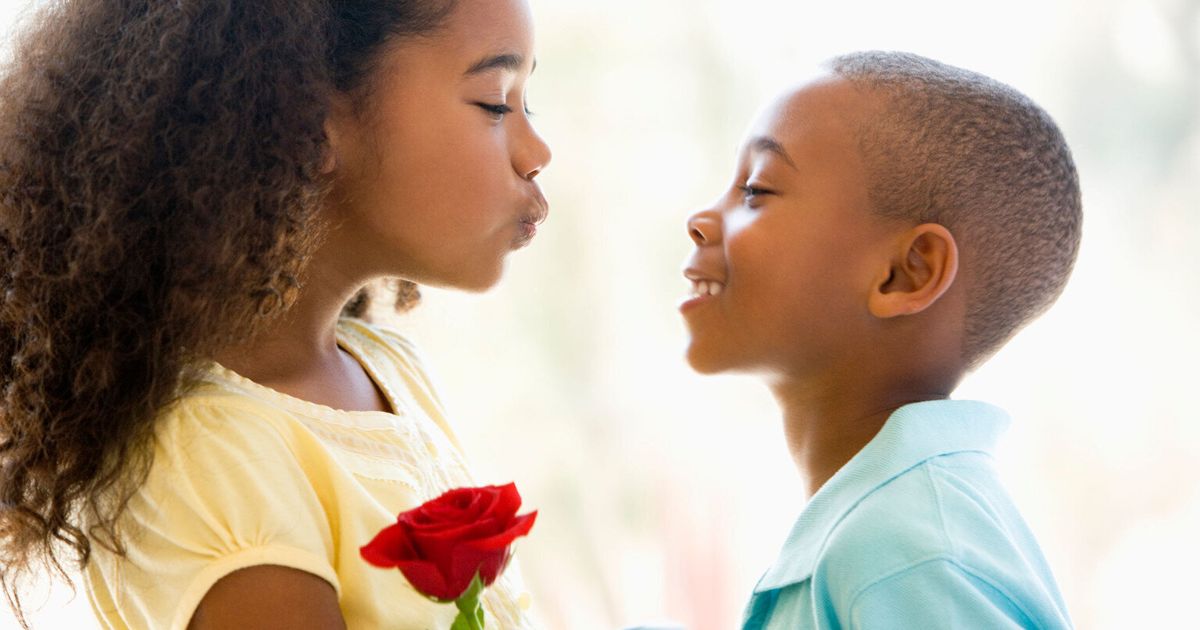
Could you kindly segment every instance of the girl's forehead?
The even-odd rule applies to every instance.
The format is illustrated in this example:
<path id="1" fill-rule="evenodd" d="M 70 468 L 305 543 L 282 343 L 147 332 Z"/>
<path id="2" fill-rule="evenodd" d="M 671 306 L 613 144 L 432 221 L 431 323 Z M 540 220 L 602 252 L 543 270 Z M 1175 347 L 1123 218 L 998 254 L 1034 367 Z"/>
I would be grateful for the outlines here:
<path id="1" fill-rule="evenodd" d="M 449 17 L 444 28 L 433 37 L 455 48 L 466 51 L 485 50 L 513 50 L 528 53 L 532 52 L 534 35 L 532 16 L 526 0 L 457 0 L 455 8 Z"/>
<path id="2" fill-rule="evenodd" d="M 399 40 L 393 43 L 381 57 L 376 77 L 382 85 L 397 89 L 419 89 L 418 85 L 433 86 L 453 86 L 463 82 L 504 75 L 515 77 L 530 74 L 533 64 L 533 27 L 530 13 L 524 0 L 457 0 L 454 9 L 438 30 L 427 35 Z"/>
<path id="3" fill-rule="evenodd" d="M 450 73 L 459 78 L 471 78 L 488 72 L 523 71 L 527 73 L 532 70 L 534 41 L 532 18 L 526 0 L 456 0 L 453 9 L 439 29 L 429 34 L 397 41 L 391 47 L 380 69 L 398 79 L 408 79 L 415 75 L 431 75 L 443 77 Z"/>

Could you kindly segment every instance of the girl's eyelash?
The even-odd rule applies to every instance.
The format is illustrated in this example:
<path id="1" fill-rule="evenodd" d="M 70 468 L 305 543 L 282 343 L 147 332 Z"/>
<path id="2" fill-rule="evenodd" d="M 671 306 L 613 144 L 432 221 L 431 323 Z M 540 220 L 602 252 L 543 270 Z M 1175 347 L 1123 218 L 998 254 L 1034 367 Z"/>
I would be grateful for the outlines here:
<path id="1" fill-rule="evenodd" d="M 502 116 L 512 112 L 512 108 L 505 104 L 492 104 L 484 102 L 478 102 L 476 105 L 493 115 L 498 116 Z"/>
<path id="2" fill-rule="evenodd" d="M 501 116 L 513 112 L 512 108 L 505 104 L 492 104 L 484 102 L 479 102 L 475 104 L 494 116 Z M 524 112 L 526 116 L 533 116 L 535 113 L 526 106 Z"/>
<path id="3" fill-rule="evenodd" d="M 770 191 L 765 189 L 755 187 L 747 185 L 739 185 L 738 188 L 742 193 L 744 197 L 749 197 L 761 195 L 770 194 Z"/>

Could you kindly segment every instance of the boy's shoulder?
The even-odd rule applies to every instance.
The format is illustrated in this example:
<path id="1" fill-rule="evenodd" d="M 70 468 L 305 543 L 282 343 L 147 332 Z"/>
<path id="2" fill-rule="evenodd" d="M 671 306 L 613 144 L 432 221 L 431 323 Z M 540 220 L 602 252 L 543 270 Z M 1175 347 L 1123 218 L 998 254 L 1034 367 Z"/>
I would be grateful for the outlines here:
<path id="1" fill-rule="evenodd" d="M 907 470 L 865 495 L 830 532 L 814 567 L 813 586 L 847 616 L 873 616 L 872 609 L 895 608 L 895 599 L 931 597 L 930 606 L 945 608 L 942 599 L 952 594 L 964 607 L 959 614 L 986 613 L 1035 626 L 1049 619 L 1066 620 L 1065 607 L 1038 545 L 1000 481 L 988 454 L 966 451 L 931 458 Z"/>
<path id="2" fill-rule="evenodd" d="M 877 579 L 930 559 L 943 558 L 968 564 L 974 561 L 980 547 L 989 551 L 1008 536 L 1003 510 L 1015 510 L 991 468 L 989 455 L 976 452 L 958 452 L 925 460 L 875 488 L 860 499 L 831 530 L 818 558 L 814 573 L 823 572 L 823 579 L 843 584 L 848 588 L 862 587 Z"/>
<path id="3" fill-rule="evenodd" d="M 777 560 L 755 587 L 746 627 L 811 627 L 815 618 L 817 627 L 972 628 L 1070 628 L 1070 621 L 1051 572 L 1033 536 L 996 474 L 991 453 L 1009 418 L 1002 410 L 980 402 L 942 400 L 908 404 L 893 413 L 878 434 L 814 495 L 802 513 Z"/>

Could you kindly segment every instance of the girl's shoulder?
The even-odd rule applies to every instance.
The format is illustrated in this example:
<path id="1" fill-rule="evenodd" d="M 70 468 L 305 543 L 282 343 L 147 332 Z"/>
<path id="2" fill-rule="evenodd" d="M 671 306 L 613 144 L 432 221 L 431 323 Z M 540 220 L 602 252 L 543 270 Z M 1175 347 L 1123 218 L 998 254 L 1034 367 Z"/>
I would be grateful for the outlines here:
<path id="1" fill-rule="evenodd" d="M 411 340 L 399 331 L 389 326 L 372 323 L 356 318 L 345 317 L 338 321 L 339 342 L 348 343 L 372 358 L 397 369 L 406 375 L 428 384 L 430 379 L 426 365 L 418 348 Z"/>
<path id="2" fill-rule="evenodd" d="M 156 458 L 165 456 L 176 465 L 191 463 L 213 457 L 235 460 L 247 453 L 261 452 L 268 448 L 283 452 L 293 450 L 295 424 L 284 411 L 262 399 L 247 395 L 214 379 L 195 381 L 184 395 L 161 411 L 155 425 Z"/>
<path id="3" fill-rule="evenodd" d="M 382 382 L 385 389 L 391 388 L 395 403 L 400 407 L 413 407 L 409 411 L 418 410 L 438 425 L 461 452 L 461 445 L 447 418 L 447 413 L 436 384 L 437 380 L 432 373 L 417 346 L 403 334 L 393 328 L 353 318 L 344 318 L 339 321 L 338 330 L 341 342 L 350 348 Z"/>
<path id="4" fill-rule="evenodd" d="M 158 456 L 176 466 L 193 466 L 202 459 L 205 466 L 247 459 L 246 455 L 270 449 L 279 456 L 289 456 L 303 463 L 321 462 L 333 458 L 334 451 L 374 452 L 384 447 L 379 442 L 390 444 L 425 426 L 423 434 L 440 433 L 459 454 L 463 448 L 449 422 L 438 393 L 415 346 L 399 331 L 346 317 L 338 322 L 338 343 L 356 357 L 385 392 L 395 408 L 396 415 L 376 412 L 341 411 L 291 396 L 252 381 L 216 363 L 197 366 L 189 376 L 186 393 L 161 412 L 155 427 Z"/>
<path id="5" fill-rule="evenodd" d="M 343 317 L 338 320 L 338 328 L 339 332 L 354 334 L 382 346 L 389 347 L 396 351 L 410 355 L 416 355 L 417 351 L 413 342 L 395 328 L 387 325 L 370 322 L 363 319 L 352 317 Z"/>
<path id="6" fill-rule="evenodd" d="M 340 591 L 339 579 L 334 567 L 336 529 L 325 507 L 334 500 L 328 488 L 337 463 L 317 441 L 306 436 L 300 426 L 267 402 L 228 389 L 213 381 L 201 381 L 159 414 L 154 427 L 154 443 L 150 465 L 137 488 L 124 505 L 119 524 L 124 556 L 100 549 L 85 570 L 90 592 L 97 594 L 98 614 L 116 626 L 183 628 L 206 592 L 224 575 L 249 565 L 270 564 L 291 567 L 322 577 Z"/>

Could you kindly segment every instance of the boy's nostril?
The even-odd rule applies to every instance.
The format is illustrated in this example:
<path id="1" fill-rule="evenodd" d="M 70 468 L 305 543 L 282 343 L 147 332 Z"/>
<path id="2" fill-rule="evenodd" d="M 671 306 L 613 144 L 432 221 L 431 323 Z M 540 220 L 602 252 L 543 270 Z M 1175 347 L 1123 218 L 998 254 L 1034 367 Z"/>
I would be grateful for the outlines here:
<path id="1" fill-rule="evenodd" d="M 695 228 L 690 228 L 690 235 L 695 242 L 699 244 L 704 243 L 706 239 L 703 234 L 699 229 Z"/>

